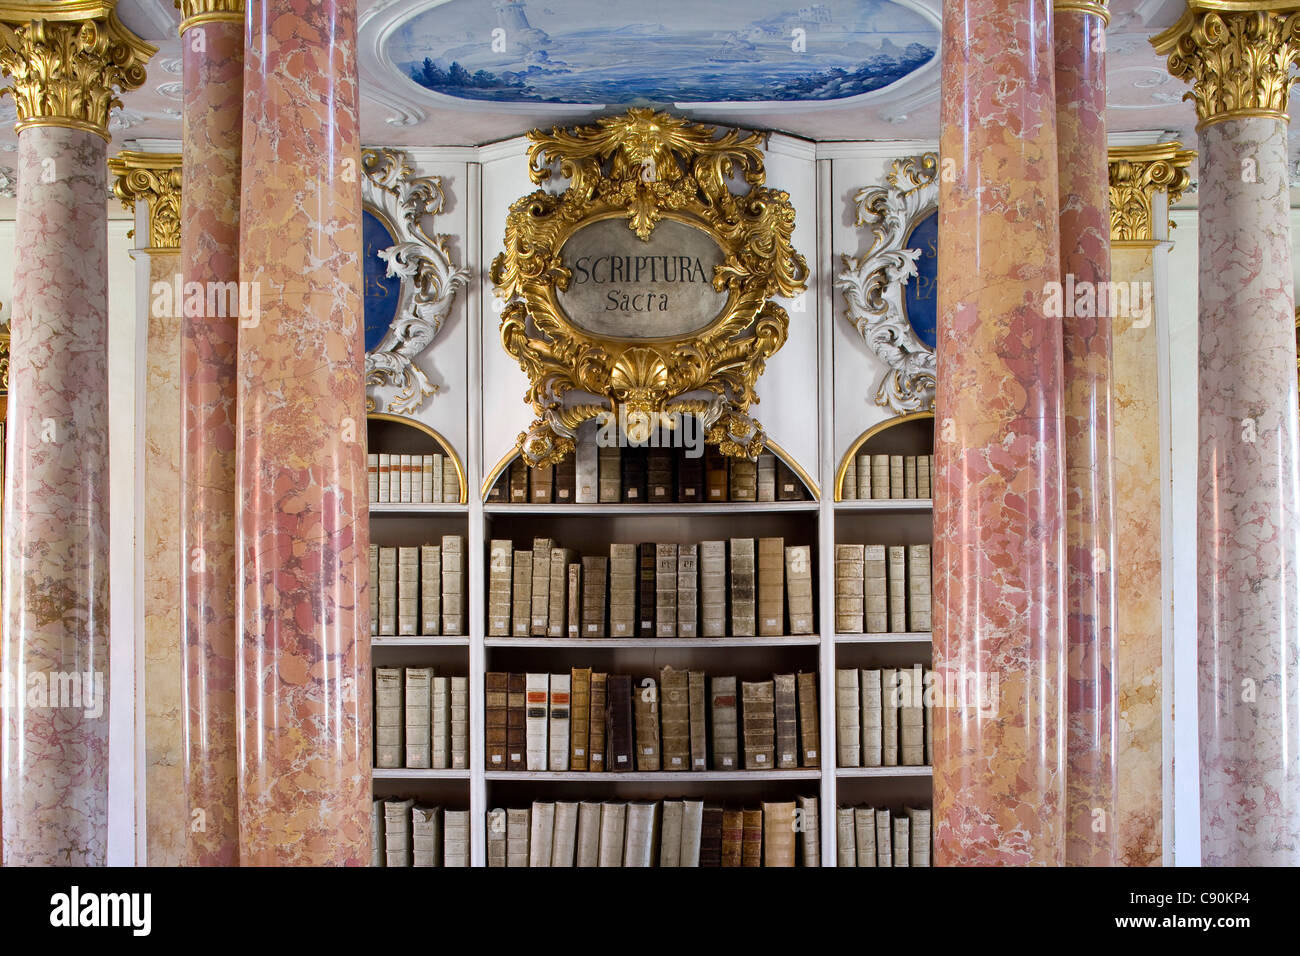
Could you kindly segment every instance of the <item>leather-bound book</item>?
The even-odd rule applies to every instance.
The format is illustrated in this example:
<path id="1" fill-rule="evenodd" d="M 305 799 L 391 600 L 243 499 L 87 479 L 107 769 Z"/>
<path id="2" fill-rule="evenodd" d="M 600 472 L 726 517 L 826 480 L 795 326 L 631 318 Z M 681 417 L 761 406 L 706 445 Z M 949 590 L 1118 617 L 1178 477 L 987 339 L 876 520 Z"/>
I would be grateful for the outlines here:
<path id="1" fill-rule="evenodd" d="M 836 687 L 837 767 L 852 768 L 861 766 L 861 742 L 862 724 L 860 718 L 859 672 L 856 668 L 836 669 Z"/>
<path id="2" fill-rule="evenodd" d="M 571 692 L 570 673 L 550 674 L 548 733 L 548 770 L 553 771 L 565 771 L 569 770 L 571 711 L 570 713 Z"/>
<path id="3" fill-rule="evenodd" d="M 551 504 L 553 499 L 553 493 L 554 471 L 552 465 L 539 465 L 529 469 L 530 473 L 530 502 L 538 504 Z"/>
<path id="4" fill-rule="evenodd" d="M 859 807 L 854 809 L 855 842 L 858 867 L 877 867 L 875 809 L 868 807 Z"/>
<path id="5" fill-rule="evenodd" d="M 551 867 L 571 867 L 575 866 L 579 806 L 577 802 L 556 802 L 552 843 L 552 855 L 550 863 Z"/>
<path id="6" fill-rule="evenodd" d="M 699 867 L 722 867 L 723 816 L 724 812 L 722 805 L 709 803 L 703 806 L 699 858 Z"/>
<path id="7" fill-rule="evenodd" d="M 591 676 L 591 686 L 588 757 L 588 769 L 593 772 L 605 771 L 606 731 L 608 718 L 607 682 L 608 674 L 593 672 Z"/>
<path id="8" fill-rule="evenodd" d="M 667 771 L 687 771 L 690 767 L 690 708 L 688 671 L 665 666 L 660 673 L 662 740 L 662 768 Z"/>
<path id="9" fill-rule="evenodd" d="M 762 863 L 763 837 L 763 818 L 761 808 L 743 809 L 743 830 L 741 860 L 741 865 L 745 867 L 760 867 Z"/>
<path id="10" fill-rule="evenodd" d="M 551 564 L 549 582 L 547 637 L 567 637 L 566 599 L 568 590 L 568 567 L 576 557 L 576 553 L 571 549 L 560 547 L 552 547 L 550 554 Z"/>
<path id="11" fill-rule="evenodd" d="M 905 812 L 910 824 L 910 866 L 916 867 L 920 866 L 927 867 L 931 866 L 930 844 L 931 840 L 931 810 L 923 808 L 906 808 Z"/>
<path id="12" fill-rule="evenodd" d="M 923 766 L 925 761 L 924 732 L 924 702 L 923 665 L 917 664 L 912 667 L 898 670 L 899 722 L 899 764 L 905 766 Z"/>
<path id="13" fill-rule="evenodd" d="M 775 761 L 777 769 L 797 769 L 799 765 L 799 735 L 796 696 L 796 679 L 794 674 L 779 674 L 773 676 L 776 737 Z"/>
<path id="14" fill-rule="evenodd" d="M 775 765 L 774 682 L 742 682 L 742 693 L 744 764 L 745 770 L 772 770 Z"/>
<path id="15" fill-rule="evenodd" d="M 892 818 L 892 832 L 893 838 L 892 851 L 893 867 L 910 867 L 910 852 L 909 845 L 910 831 L 909 819 L 905 816 Z"/>
<path id="16" fill-rule="evenodd" d="M 729 458 L 729 476 L 728 480 L 731 502 L 751 502 L 757 500 L 757 466 L 755 461 L 737 458 Z"/>
<path id="17" fill-rule="evenodd" d="M 792 802 L 763 802 L 762 807 L 764 832 L 763 837 L 764 867 L 794 867 L 796 863 L 796 803 Z"/>
<path id="18" fill-rule="evenodd" d="M 762 453 L 757 460 L 757 500 L 761 502 L 770 502 L 775 501 L 776 481 L 776 461 L 775 456 L 769 453 Z"/>
<path id="19" fill-rule="evenodd" d="M 574 560 L 568 564 L 567 575 L 567 598 L 564 611 L 565 615 L 565 636 L 571 638 L 581 638 L 581 609 L 583 597 L 582 592 L 582 565 Z"/>
<path id="20" fill-rule="evenodd" d="M 441 600 L 443 625 L 441 635 L 462 635 L 468 633 L 465 624 L 465 602 L 466 586 L 465 563 L 465 536 L 456 534 L 442 536 L 441 542 L 442 588 Z"/>
<path id="21" fill-rule="evenodd" d="M 555 803 L 535 801 L 530 808 L 529 867 L 550 867 L 552 855 L 555 817 Z"/>
<path id="22" fill-rule="evenodd" d="M 684 801 L 667 799 L 663 801 L 660 849 L 658 864 L 660 868 L 676 868 L 681 866 L 681 832 L 685 805 Z"/>
<path id="23" fill-rule="evenodd" d="M 628 804 L 626 823 L 626 830 L 623 855 L 623 867 L 647 868 L 654 866 L 654 849 L 657 841 L 658 829 L 658 802 L 636 801 Z"/>
<path id="24" fill-rule="evenodd" d="M 796 676 L 799 728 L 800 766 L 807 768 L 816 768 L 820 766 L 820 738 L 818 704 L 818 676 L 816 672 L 799 672 Z"/>
<path id="25" fill-rule="evenodd" d="M 607 677 L 606 688 L 608 707 L 608 715 L 606 727 L 606 750 L 607 754 L 606 769 L 612 772 L 630 772 L 635 769 L 634 746 L 633 690 L 631 676 L 623 674 L 612 674 Z"/>
<path id="26" fill-rule="evenodd" d="M 875 811 L 876 833 L 876 866 L 881 867 L 893 867 L 891 814 L 887 809 L 879 809 Z"/>
<path id="27" fill-rule="evenodd" d="M 485 736 L 486 770 L 505 770 L 508 766 L 506 753 L 508 744 L 507 725 L 509 674 L 502 672 L 487 672 L 485 676 Z"/>
<path id="28" fill-rule="evenodd" d="M 571 504 L 575 502 L 576 486 L 576 467 L 575 456 L 571 453 L 554 466 L 553 493 L 553 501 L 557 504 Z"/>
<path id="29" fill-rule="evenodd" d="M 705 541 L 700 544 L 700 601 L 701 613 L 700 634 L 704 637 L 718 637 L 726 635 L 727 589 L 726 541 Z"/>
<path id="30" fill-rule="evenodd" d="M 744 813 L 742 809 L 724 808 L 722 819 L 722 833 L 721 866 L 726 867 L 741 867 L 743 860 L 744 822 Z"/>
<path id="31" fill-rule="evenodd" d="M 517 550 L 513 554 L 512 625 L 512 635 L 516 637 L 529 637 L 531 632 L 533 552 Z"/>
<path id="32" fill-rule="evenodd" d="M 513 581 L 513 543 L 507 539 L 494 539 L 490 542 L 489 555 L 489 592 L 488 596 L 487 631 L 488 636 L 509 636 L 512 610 L 511 588 Z"/>
<path id="33" fill-rule="evenodd" d="M 497 504 L 506 502 L 509 498 L 509 475 L 508 470 L 500 475 L 489 490 L 487 497 L 486 502 L 490 504 Z"/>
<path id="34" fill-rule="evenodd" d="M 814 796 L 798 796 L 796 800 L 798 806 L 799 818 L 798 862 L 801 867 L 820 867 L 820 829 L 818 807 L 818 798 Z"/>
<path id="35" fill-rule="evenodd" d="M 711 716 L 713 736 L 713 766 L 715 770 L 739 770 L 736 686 L 736 676 L 710 677 L 711 705 Z"/>
<path id="36" fill-rule="evenodd" d="M 576 503 L 598 503 L 598 448 L 594 440 L 579 440 L 576 446 L 574 454 L 576 478 L 575 498 Z"/>
<path id="37" fill-rule="evenodd" d="M 507 867 L 525 867 L 529 866 L 530 856 L 531 814 L 530 808 L 515 809 L 507 809 L 506 855 Z"/>
<path id="38" fill-rule="evenodd" d="M 898 669 L 884 667 L 881 671 L 881 708 L 882 766 L 898 766 L 898 720 L 899 716 L 898 699 Z"/>
<path id="39" fill-rule="evenodd" d="M 470 867 L 469 845 L 469 811 L 444 810 L 444 867 Z"/>
<path id="40" fill-rule="evenodd" d="M 583 556 L 582 561 L 582 600 L 580 624 L 582 637 L 591 638 L 602 638 L 606 636 L 606 594 L 608 559 L 603 556 Z"/>
<path id="41" fill-rule="evenodd" d="M 671 502 L 675 501 L 673 454 L 671 450 L 653 448 L 648 450 L 646 458 L 646 495 L 649 502 Z"/>
<path id="42" fill-rule="evenodd" d="M 870 633 L 884 633 L 889 630 L 888 597 L 886 566 L 886 547 L 882 545 L 865 545 L 864 550 L 863 572 L 864 576 L 863 591 L 863 600 L 865 616 L 865 632 Z"/>
<path id="43" fill-rule="evenodd" d="M 714 446 L 706 446 L 704 458 L 705 486 L 706 501 L 713 503 L 718 503 L 730 500 L 728 496 L 728 459 Z"/>
<path id="44" fill-rule="evenodd" d="M 527 770 L 527 676 L 522 673 L 510 673 L 508 677 L 507 746 L 507 770 Z"/>
<path id="45" fill-rule="evenodd" d="M 421 634 L 429 636 L 442 634 L 442 550 L 440 545 L 425 545 L 420 547 L 420 598 Z"/>
<path id="46" fill-rule="evenodd" d="M 862 767 L 878 767 L 882 765 L 883 753 L 883 741 L 882 672 L 877 669 L 865 669 L 860 672 L 860 722 L 862 745 Z"/>
<path id="47" fill-rule="evenodd" d="M 635 725 L 636 751 L 636 771 L 659 771 L 661 767 L 659 743 L 660 729 L 658 689 L 653 678 L 644 678 L 639 685 L 633 688 L 633 702 Z"/>
<path id="48" fill-rule="evenodd" d="M 555 542 L 549 538 L 533 538 L 531 610 L 530 636 L 547 636 L 550 596 L 551 553 Z"/>
<path id="49" fill-rule="evenodd" d="M 642 638 L 653 638 L 655 634 L 656 563 L 656 545 L 652 543 L 643 543 L 638 546 L 638 584 L 637 637 Z"/>
<path id="50" fill-rule="evenodd" d="M 860 544 L 836 544 L 835 549 L 835 625 L 837 633 L 846 634 L 861 633 L 863 629 L 863 562 L 864 546 Z"/>
<path id="51" fill-rule="evenodd" d="M 707 732 L 707 693 L 705 672 L 692 670 L 688 674 L 689 717 L 690 723 L 690 770 L 695 771 L 706 771 L 708 767 Z"/>
<path id="52" fill-rule="evenodd" d="M 598 446 L 598 502 L 603 503 L 615 503 L 621 501 L 621 480 L 620 449 L 616 446 Z"/>
<path id="53" fill-rule="evenodd" d="M 375 764 L 377 768 L 390 769 L 401 768 L 404 764 L 404 731 L 405 723 L 404 700 L 404 674 L 402 668 L 377 667 L 374 672 L 375 688 L 374 702 L 375 712 Z"/>
<path id="54" fill-rule="evenodd" d="M 507 811 L 502 808 L 496 808 L 488 812 L 486 829 L 487 833 L 487 867 L 507 867 Z"/>
<path id="55" fill-rule="evenodd" d="M 854 809 L 850 807 L 838 807 L 837 812 L 837 839 L 836 843 L 838 867 L 857 867 L 857 857 L 855 837 Z"/>
<path id="56" fill-rule="evenodd" d="M 814 630 L 814 618 L 811 571 L 811 548 L 806 546 L 787 546 L 784 551 L 787 609 L 790 635 L 812 634 Z"/>
<path id="57" fill-rule="evenodd" d="M 528 466 L 521 457 L 516 457 L 509 466 L 509 502 L 518 504 L 527 503 L 529 495 L 529 483 Z"/>
<path id="58" fill-rule="evenodd" d="M 698 622 L 699 617 L 698 602 L 698 546 L 694 544 L 682 544 L 677 547 L 676 597 L 677 607 L 676 635 L 680 637 L 691 638 L 699 635 Z"/>
<path id="59" fill-rule="evenodd" d="M 692 457 L 688 453 L 677 455 L 677 501 L 684 503 L 698 503 L 705 500 L 704 481 L 704 455 Z"/>
<path id="60" fill-rule="evenodd" d="M 588 750 L 590 738 L 591 702 L 591 668 L 572 668 L 570 674 L 571 691 L 570 744 L 570 754 L 569 769 L 576 771 L 588 771 Z"/>
<path id="61" fill-rule="evenodd" d="M 621 867 L 623 863 L 622 856 L 625 839 L 625 834 L 627 807 L 626 803 L 609 801 L 602 804 L 599 855 L 599 867 Z"/>
<path id="62" fill-rule="evenodd" d="M 680 856 L 680 867 L 700 867 L 700 863 L 704 802 L 697 800 L 684 800 L 683 805 Z"/>
<path id="63" fill-rule="evenodd" d="M 547 746 L 549 707 L 549 673 L 527 673 L 526 680 L 526 769 L 532 771 L 544 771 L 548 769 L 548 750 Z"/>
<path id="64" fill-rule="evenodd" d="M 733 636 L 756 636 L 755 567 L 754 538 L 731 538 L 729 544 L 730 556 L 731 632 Z"/>
<path id="65" fill-rule="evenodd" d="M 780 636 L 785 633 L 784 596 L 784 539 L 777 537 L 758 538 L 757 547 L 757 576 L 756 615 L 757 631 L 760 636 Z"/>
<path id="66" fill-rule="evenodd" d="M 637 629 L 637 608 L 638 576 L 636 545 L 616 543 L 610 545 L 609 570 L 609 637 L 636 637 Z"/>
<path id="67" fill-rule="evenodd" d="M 427 769 L 431 767 L 431 734 L 432 722 L 431 699 L 432 683 L 435 672 L 434 667 L 406 667 L 405 675 L 405 768 Z"/>
<path id="68" fill-rule="evenodd" d="M 576 866 L 584 868 L 593 868 L 599 865 L 600 826 L 601 820 L 601 803 L 584 801 L 579 804 L 576 858 Z"/>
<path id="69" fill-rule="evenodd" d="M 777 459 L 776 466 L 776 493 L 778 501 L 805 500 L 803 483 L 794 472 L 784 461 Z"/>
<path id="70" fill-rule="evenodd" d="M 620 469 L 622 500 L 628 503 L 642 503 L 646 501 L 646 459 L 645 448 L 628 447 L 621 450 Z"/>
<path id="71" fill-rule="evenodd" d="M 677 606 L 678 596 L 677 581 L 678 547 L 675 543 L 658 543 L 655 547 L 655 595 L 654 599 L 655 619 L 654 636 L 662 638 L 673 638 L 677 636 Z"/>
<path id="72" fill-rule="evenodd" d="M 451 769 L 451 678 L 434 676 L 432 680 L 431 695 L 431 767 L 435 769 Z"/>

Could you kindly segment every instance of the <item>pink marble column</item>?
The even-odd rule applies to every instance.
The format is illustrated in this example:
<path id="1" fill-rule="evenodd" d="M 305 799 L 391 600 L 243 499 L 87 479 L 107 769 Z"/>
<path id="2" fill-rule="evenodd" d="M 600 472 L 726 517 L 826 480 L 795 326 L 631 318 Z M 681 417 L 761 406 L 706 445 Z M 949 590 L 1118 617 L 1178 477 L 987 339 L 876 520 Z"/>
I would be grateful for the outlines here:
<path id="1" fill-rule="evenodd" d="M 95 132 L 58 126 L 30 126 L 19 132 L 14 291 L 4 507 L 4 610 L 3 673 L 18 691 L 15 704 L 4 708 L 3 837 L 5 865 L 101 865 L 106 862 L 107 828 L 109 624 L 108 564 L 107 315 L 106 140 Z M 44 688 L 44 697 L 32 697 L 31 687 Z"/>
<path id="2" fill-rule="evenodd" d="M 1061 272 L 1067 288 L 1076 289 L 1076 301 L 1063 318 L 1063 393 L 1067 578 L 1066 661 L 1067 762 L 1066 775 L 1067 865 L 1109 866 L 1115 863 L 1117 754 L 1113 728 L 1116 708 L 1115 578 L 1111 411 L 1113 304 L 1097 295 L 1110 278 L 1110 219 L 1105 112 L 1104 30 L 1108 19 L 1104 6 L 1072 0 L 1056 0 L 1054 35 L 1060 211 Z"/>
<path id="3" fill-rule="evenodd" d="M 954 0 L 944 5 L 941 96 L 938 367 L 934 512 L 935 574 L 934 664 L 946 692 L 937 705 L 934 738 L 934 839 L 937 865 L 1061 864 L 1065 855 L 1065 588 L 1061 321 L 1045 316 L 1046 292 L 1060 280 L 1056 109 L 1050 4 L 1045 0 Z"/>
<path id="4" fill-rule="evenodd" d="M 355 3 L 344 0 L 250 0 L 245 53 L 240 279 L 261 297 L 259 315 L 241 322 L 238 341 L 237 433 L 238 557 L 242 591 L 239 653 L 240 735 L 240 864 L 368 865 L 370 857 L 371 704 L 369 687 L 368 538 L 361 285 L 361 219 Z"/>
<path id="5" fill-rule="evenodd" d="M 1199 216 L 1199 495 L 1198 570 L 1202 864 L 1300 866 L 1300 577 L 1300 478 L 1297 471 L 1297 396 L 1286 124 L 1273 117 L 1229 117 L 1200 129 Z"/>
<path id="6" fill-rule="evenodd" d="M 186 316 L 182 329 L 181 529 L 182 617 L 186 735 L 187 862 L 191 865 L 236 865 L 239 861 L 236 671 L 238 620 L 236 581 L 236 361 L 238 309 L 206 308 L 202 314 Z M 233 20 L 207 20 L 182 28 L 185 96 L 183 109 L 182 268 L 184 281 L 201 283 L 202 290 L 239 281 L 239 221 L 244 49 L 244 29 L 241 15 Z M 192 43 L 194 29 L 202 29 L 203 44 Z"/>

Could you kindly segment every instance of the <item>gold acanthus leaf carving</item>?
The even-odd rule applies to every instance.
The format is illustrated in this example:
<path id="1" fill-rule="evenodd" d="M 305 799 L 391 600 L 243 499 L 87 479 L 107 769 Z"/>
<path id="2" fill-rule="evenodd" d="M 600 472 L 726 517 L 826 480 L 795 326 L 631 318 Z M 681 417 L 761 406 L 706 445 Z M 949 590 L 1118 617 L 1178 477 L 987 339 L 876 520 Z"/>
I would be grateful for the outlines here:
<path id="1" fill-rule="evenodd" d="M 139 200 L 147 203 L 149 227 L 148 248 L 152 250 L 179 251 L 181 238 L 180 206 L 182 177 L 180 154 L 162 154 L 133 151 L 124 151 L 108 160 L 109 169 L 116 177 L 112 191 L 130 211 Z"/>
<path id="2" fill-rule="evenodd" d="M 1238 0 L 1189 0 L 1180 21 L 1150 40 L 1158 54 L 1168 57 L 1167 68 L 1172 75 L 1193 85 L 1184 98 L 1194 100 L 1201 126 L 1235 117 L 1269 116 L 1286 122 L 1291 69 L 1300 59 L 1300 4 L 1249 3 Z"/>
<path id="3" fill-rule="evenodd" d="M 16 130 L 42 125 L 67 127 L 95 132 L 107 141 L 110 110 L 123 104 L 116 93 L 139 88 L 146 79 L 145 64 L 158 49 L 140 39 L 124 26 L 115 13 L 116 0 L 64 0 L 58 3 L 41 2 L 7 3 L 0 7 L 0 70 L 9 75 L 9 86 L 0 87 L 0 94 L 12 94 L 17 110 Z"/>
<path id="4" fill-rule="evenodd" d="M 1190 183 L 1189 164 L 1195 155 L 1194 151 L 1181 149 L 1181 143 L 1174 141 L 1147 146 L 1111 147 L 1108 152 L 1109 189 L 1111 205 L 1111 239 L 1115 242 L 1150 242 L 1155 240 L 1153 221 L 1153 200 L 1156 192 L 1166 191 L 1169 204 L 1175 203 Z"/>

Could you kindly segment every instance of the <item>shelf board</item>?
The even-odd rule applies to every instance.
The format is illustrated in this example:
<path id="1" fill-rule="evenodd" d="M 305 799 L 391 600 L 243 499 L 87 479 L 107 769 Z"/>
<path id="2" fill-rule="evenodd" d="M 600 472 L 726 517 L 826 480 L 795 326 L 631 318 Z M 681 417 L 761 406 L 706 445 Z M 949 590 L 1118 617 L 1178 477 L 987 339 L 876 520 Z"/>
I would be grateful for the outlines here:
<path id="1" fill-rule="evenodd" d="M 581 638 L 509 637 L 497 636 L 485 638 L 485 645 L 499 647 L 577 647 L 600 648 L 707 648 L 740 647 L 807 646 L 820 644 L 820 635 L 788 635 L 790 636 L 693 638 Z"/>
<path id="2" fill-rule="evenodd" d="M 931 777 L 933 768 L 930 766 L 884 766 L 878 767 L 837 768 L 835 772 L 838 777 L 883 778 Z"/>
<path id="3" fill-rule="evenodd" d="M 932 499 L 864 499 L 834 502 L 834 508 L 836 512 L 909 512 L 932 511 L 933 507 Z"/>
<path id="4" fill-rule="evenodd" d="M 399 516 L 408 515 L 467 515 L 469 507 L 465 504 L 455 503 L 413 503 L 369 502 L 370 514 Z"/>
<path id="5" fill-rule="evenodd" d="M 372 780 L 469 780 L 471 776 L 471 771 L 467 769 L 449 769 L 373 768 L 372 773 Z"/>
<path id="6" fill-rule="evenodd" d="M 762 780 L 820 780 L 821 770 L 816 768 L 805 769 L 758 771 L 666 771 L 620 772 L 548 771 L 488 771 L 484 774 L 487 780 L 513 781 L 566 781 L 597 782 L 644 781 L 669 783 L 676 782 L 730 782 Z"/>
<path id="7" fill-rule="evenodd" d="M 371 647 L 405 647 L 409 648 L 439 646 L 468 646 L 470 642 L 469 636 L 371 636 Z"/>
<path id="8" fill-rule="evenodd" d="M 834 639 L 836 644 L 899 644 L 932 643 L 932 632 L 891 632 L 884 633 L 837 634 Z"/>
<path id="9" fill-rule="evenodd" d="M 560 516 L 585 515 L 599 516 L 638 515 L 684 516 L 688 515 L 792 513 L 815 513 L 819 508 L 819 502 L 812 500 L 798 501 L 694 503 L 646 503 L 558 504 L 490 503 L 484 505 L 484 513 L 494 515 Z"/>

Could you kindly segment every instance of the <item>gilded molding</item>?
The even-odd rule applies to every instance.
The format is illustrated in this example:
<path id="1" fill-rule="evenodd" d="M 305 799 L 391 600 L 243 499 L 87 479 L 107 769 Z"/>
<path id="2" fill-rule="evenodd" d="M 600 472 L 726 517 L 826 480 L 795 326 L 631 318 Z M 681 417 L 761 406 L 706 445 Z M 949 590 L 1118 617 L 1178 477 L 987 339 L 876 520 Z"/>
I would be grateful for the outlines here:
<path id="1" fill-rule="evenodd" d="M 1054 12 L 1062 12 L 1069 11 L 1095 15 L 1101 18 L 1103 25 L 1108 25 L 1110 21 L 1109 11 L 1104 0 L 1100 2 L 1093 0 L 1054 0 L 1053 6 Z"/>
<path id="2" fill-rule="evenodd" d="M 182 35 L 190 28 L 207 22 L 233 22 L 240 23 L 244 22 L 245 8 L 244 0 L 174 0 L 174 6 L 181 11 L 182 19 L 178 32 Z"/>
<path id="3" fill-rule="evenodd" d="M 1168 57 L 1168 71 L 1194 87 L 1183 98 L 1194 100 L 1199 121 L 1197 129 L 1229 119 L 1251 117 L 1268 117 L 1287 122 L 1291 67 L 1300 63 L 1300 3 L 1295 0 L 1273 0 L 1269 2 L 1244 2 L 1240 0 L 1187 0 L 1187 7 L 1178 22 L 1150 40 L 1157 54 Z"/>
<path id="4" fill-rule="evenodd" d="M 180 207 L 182 176 L 181 155 L 124 150 L 108 160 L 109 171 L 117 177 L 113 184 L 113 191 L 128 211 L 133 210 L 137 202 L 142 199 L 147 203 L 149 227 L 148 246 L 141 251 L 152 252 L 179 252 L 181 236 L 180 221 Z"/>
<path id="5" fill-rule="evenodd" d="M 9 386 L 10 350 L 10 331 L 8 323 L 0 328 L 0 394 L 7 394 Z"/>
<path id="6" fill-rule="evenodd" d="M 1154 233 L 1153 214 L 1153 195 L 1159 191 L 1167 192 L 1169 204 L 1176 202 L 1191 181 L 1188 167 L 1196 152 L 1182 147 L 1181 142 L 1173 141 L 1151 145 L 1112 147 L 1108 150 L 1108 164 L 1112 244 L 1151 245 L 1158 241 Z"/>
<path id="7" fill-rule="evenodd" d="M 35 126 L 57 126 L 91 131 L 109 141 L 108 124 L 111 109 L 123 106 L 116 93 L 139 88 L 146 79 L 145 65 L 158 49 L 140 39 L 123 25 L 115 12 L 116 0 L 62 0 L 58 3 L 42 2 L 5 3 L 0 9 L 0 71 L 9 74 L 10 82 L 0 92 L 13 95 L 18 115 L 15 131 Z"/>

